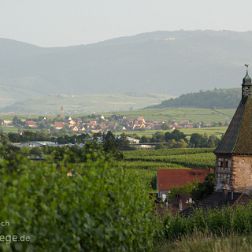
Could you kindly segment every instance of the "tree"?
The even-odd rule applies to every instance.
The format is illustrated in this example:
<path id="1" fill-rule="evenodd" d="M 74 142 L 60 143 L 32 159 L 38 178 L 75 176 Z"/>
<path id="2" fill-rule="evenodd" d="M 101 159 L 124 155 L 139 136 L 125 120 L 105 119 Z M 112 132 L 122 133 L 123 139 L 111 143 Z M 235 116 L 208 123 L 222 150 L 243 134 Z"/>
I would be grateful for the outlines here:
<path id="1" fill-rule="evenodd" d="M 148 137 L 144 136 L 143 135 L 140 139 L 140 143 L 148 143 L 150 140 Z"/>
<path id="2" fill-rule="evenodd" d="M 117 139 L 117 145 L 120 150 L 130 149 L 128 148 L 130 148 L 129 141 L 127 138 L 127 135 L 124 133 L 122 133 Z"/>
<path id="3" fill-rule="evenodd" d="M 177 141 L 175 145 L 173 146 L 176 148 L 187 148 L 188 147 L 188 143 L 183 139 L 182 139 L 178 141 Z"/>
<path id="4" fill-rule="evenodd" d="M 220 140 L 217 136 L 213 135 L 211 135 L 210 137 L 209 135 L 208 142 L 208 147 L 210 148 L 214 148 L 219 144 Z"/>
<path id="5" fill-rule="evenodd" d="M 171 132 L 166 132 L 165 135 L 165 141 L 173 140 L 178 141 L 184 139 L 182 140 L 187 141 L 186 136 L 184 133 L 176 129 L 175 130 L 170 133 Z"/>
<path id="6" fill-rule="evenodd" d="M 162 142 L 164 142 L 164 134 L 161 132 L 155 132 L 152 136 L 151 142 L 157 143 Z"/>
<path id="7" fill-rule="evenodd" d="M 202 199 L 207 196 L 213 193 L 214 192 L 215 180 L 215 175 L 211 173 L 209 174 L 208 174 L 203 183 L 199 183 L 196 188 L 192 191 L 192 195 L 195 200 L 199 200 Z"/>
<path id="8" fill-rule="evenodd" d="M 116 152 L 118 148 L 118 145 L 115 137 L 111 131 L 108 131 L 103 137 L 103 147 L 106 153 L 107 152 Z"/>
<path id="9" fill-rule="evenodd" d="M 24 125 L 24 123 L 16 116 L 14 116 L 13 119 L 13 125 L 17 127 L 23 127 Z"/>
<path id="10" fill-rule="evenodd" d="M 189 146 L 192 148 L 197 148 L 208 147 L 208 137 L 206 135 L 202 135 L 197 133 L 193 133 L 191 136 L 189 143 Z"/>

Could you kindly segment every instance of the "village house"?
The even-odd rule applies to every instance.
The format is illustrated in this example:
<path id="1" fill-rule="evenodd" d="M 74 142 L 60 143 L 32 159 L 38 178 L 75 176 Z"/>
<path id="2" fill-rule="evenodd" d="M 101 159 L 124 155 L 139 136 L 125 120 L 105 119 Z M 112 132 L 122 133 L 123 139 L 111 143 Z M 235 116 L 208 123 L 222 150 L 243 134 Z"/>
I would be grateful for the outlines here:
<path id="1" fill-rule="evenodd" d="M 162 194 L 166 194 L 172 189 L 182 187 L 188 184 L 197 183 L 202 183 L 210 172 L 210 170 L 208 169 L 159 169 L 157 172 L 157 188 L 159 196 L 160 197 L 162 197 Z"/>
<path id="2" fill-rule="evenodd" d="M 77 122 L 70 117 L 68 121 L 68 124 L 69 128 L 75 127 L 77 124 Z"/>
<path id="3" fill-rule="evenodd" d="M 93 121 L 89 121 L 87 125 L 88 125 L 88 128 L 92 129 L 96 129 L 97 125 L 97 121 L 95 120 L 91 120 Z"/>
<path id="4" fill-rule="evenodd" d="M 25 122 L 25 126 L 32 129 L 38 128 L 37 122 L 36 122 L 32 120 L 26 120 Z"/>
<path id="5" fill-rule="evenodd" d="M 181 212 L 185 209 L 190 208 L 193 203 L 193 200 L 191 194 L 184 193 L 180 194 L 177 194 L 175 199 L 170 198 L 171 191 L 177 188 L 179 188 L 195 183 L 203 183 L 206 177 L 211 171 L 210 169 L 159 169 L 157 172 L 157 179 L 156 183 L 157 183 L 158 196 L 162 203 L 165 203 L 166 207 L 167 208 L 163 208 L 159 203 L 157 206 L 157 210 L 160 214 L 165 212 L 169 208 L 174 213 Z"/>
<path id="6" fill-rule="evenodd" d="M 132 137 L 128 137 L 126 138 L 129 142 L 129 144 L 139 144 L 140 142 L 140 140 Z"/>
<path id="7" fill-rule="evenodd" d="M 144 129 L 146 127 L 146 123 L 144 118 L 145 117 L 142 116 L 138 117 L 135 121 L 134 119 L 133 126 L 133 130 L 140 129 Z"/>
<path id="8" fill-rule="evenodd" d="M 72 131 L 76 133 L 79 132 L 79 128 L 76 126 L 75 126 L 71 128 Z"/>
<path id="9" fill-rule="evenodd" d="M 52 125 L 56 130 L 60 130 L 63 129 L 65 125 L 64 122 L 54 122 L 54 124 Z"/>
<path id="10" fill-rule="evenodd" d="M 3 120 L 3 126 L 8 127 L 12 127 L 13 125 L 13 121 L 11 120 Z"/>

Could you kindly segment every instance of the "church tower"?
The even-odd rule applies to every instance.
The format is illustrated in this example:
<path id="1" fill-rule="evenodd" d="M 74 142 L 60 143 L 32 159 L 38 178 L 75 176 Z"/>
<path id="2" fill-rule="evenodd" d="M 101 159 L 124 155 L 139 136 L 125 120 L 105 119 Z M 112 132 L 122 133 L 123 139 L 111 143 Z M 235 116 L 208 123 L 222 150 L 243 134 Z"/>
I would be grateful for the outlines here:
<path id="1" fill-rule="evenodd" d="M 248 65 L 244 65 L 247 67 L 245 76 L 242 83 L 242 98 L 234 115 L 227 130 L 220 143 L 214 152 L 216 156 L 216 164 L 215 168 L 216 182 L 216 191 L 226 190 L 236 192 L 246 192 L 244 193 L 252 192 L 252 80 L 248 73 Z"/>

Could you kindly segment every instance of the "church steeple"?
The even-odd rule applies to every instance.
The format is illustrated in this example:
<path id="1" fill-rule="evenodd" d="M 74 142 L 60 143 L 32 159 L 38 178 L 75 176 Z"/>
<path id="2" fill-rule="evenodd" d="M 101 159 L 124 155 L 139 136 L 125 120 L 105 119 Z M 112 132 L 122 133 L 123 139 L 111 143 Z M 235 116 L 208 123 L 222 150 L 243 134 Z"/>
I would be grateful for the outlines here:
<path id="1" fill-rule="evenodd" d="M 242 98 L 248 97 L 252 96 L 252 82 L 251 78 L 248 73 L 248 64 L 245 64 L 246 70 L 246 74 L 244 78 L 243 77 L 242 90 Z"/>

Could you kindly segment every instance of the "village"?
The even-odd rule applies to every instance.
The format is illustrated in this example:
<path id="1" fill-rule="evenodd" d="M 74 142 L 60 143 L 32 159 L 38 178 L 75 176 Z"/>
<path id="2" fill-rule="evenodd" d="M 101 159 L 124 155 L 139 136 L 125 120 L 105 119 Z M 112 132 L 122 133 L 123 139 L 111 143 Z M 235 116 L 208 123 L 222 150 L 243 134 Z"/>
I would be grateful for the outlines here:
<path id="1" fill-rule="evenodd" d="M 35 118 L 30 118 L 20 117 L 15 116 L 11 119 L 0 119 L 0 126 L 5 127 L 9 132 L 13 128 L 20 130 L 41 130 L 58 131 L 63 130 L 67 133 L 88 133 L 86 134 L 95 133 L 100 133 L 109 131 L 116 132 L 132 131 L 157 130 L 170 130 L 188 128 L 202 128 L 226 126 L 228 125 L 228 122 L 211 122 L 213 123 L 198 122 L 194 123 L 189 120 L 183 120 L 179 121 L 173 120 L 162 121 L 154 120 L 145 120 L 144 116 L 139 116 L 135 119 L 127 118 L 126 116 L 114 114 L 110 116 L 98 115 L 94 114 L 89 116 L 78 117 L 66 116 L 63 114 L 55 117 L 47 117 L 42 116 Z"/>

